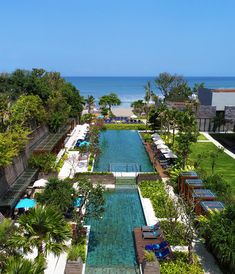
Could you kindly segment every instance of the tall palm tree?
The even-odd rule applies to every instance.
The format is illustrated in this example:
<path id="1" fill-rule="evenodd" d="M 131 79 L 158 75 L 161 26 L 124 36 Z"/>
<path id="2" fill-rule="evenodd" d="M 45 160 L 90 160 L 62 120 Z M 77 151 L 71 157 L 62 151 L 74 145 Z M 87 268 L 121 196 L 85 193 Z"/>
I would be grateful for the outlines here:
<path id="1" fill-rule="evenodd" d="M 19 228 L 16 232 L 12 237 L 10 242 L 19 248 L 23 248 L 24 252 L 28 252 L 32 251 L 32 248 L 36 248 L 38 253 L 37 258 L 41 255 L 45 258 L 49 251 L 57 255 L 58 255 L 66 249 L 65 241 L 69 240 L 71 236 L 71 230 L 68 224 L 61 213 L 51 207 L 44 207 L 40 206 L 33 209 L 27 214 L 22 215 L 19 219 Z"/>
<path id="2" fill-rule="evenodd" d="M 152 98 L 152 97 L 154 94 L 151 88 L 151 83 L 149 80 L 145 86 L 144 85 L 145 92 L 145 96 L 144 98 L 147 104 L 149 104 L 149 103 Z"/>
<path id="3" fill-rule="evenodd" d="M 85 100 L 88 108 L 88 113 L 91 113 L 91 109 L 93 105 L 94 107 L 95 99 L 92 95 L 88 95 L 87 99 Z"/>

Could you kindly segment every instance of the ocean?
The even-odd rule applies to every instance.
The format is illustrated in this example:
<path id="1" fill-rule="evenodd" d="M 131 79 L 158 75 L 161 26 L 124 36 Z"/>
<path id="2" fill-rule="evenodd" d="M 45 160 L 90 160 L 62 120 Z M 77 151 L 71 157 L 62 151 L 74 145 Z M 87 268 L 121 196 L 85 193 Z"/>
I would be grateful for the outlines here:
<path id="1" fill-rule="evenodd" d="M 80 91 L 81 95 L 85 97 L 85 98 L 89 95 L 93 95 L 96 99 L 98 101 L 100 97 L 111 92 L 117 93 L 122 102 L 122 106 L 125 107 L 130 106 L 130 103 L 136 100 L 143 99 L 145 93 L 144 86 L 149 81 L 153 82 L 152 86 L 154 91 L 157 95 L 161 95 L 161 92 L 155 88 L 154 83 L 155 77 L 63 77 L 77 87 Z M 210 88 L 235 88 L 235 77 L 185 77 L 191 87 L 198 83 L 204 83 L 205 87 Z"/>

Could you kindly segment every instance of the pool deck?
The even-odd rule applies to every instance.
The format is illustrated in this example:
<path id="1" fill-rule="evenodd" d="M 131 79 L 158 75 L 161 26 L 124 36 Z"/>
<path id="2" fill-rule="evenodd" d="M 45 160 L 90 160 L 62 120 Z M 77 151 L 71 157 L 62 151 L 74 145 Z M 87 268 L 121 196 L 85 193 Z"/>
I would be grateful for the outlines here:
<path id="1" fill-rule="evenodd" d="M 148 143 L 144 143 L 146 150 L 148 153 L 150 159 L 153 165 L 158 172 L 161 178 L 167 178 L 168 176 L 168 175 L 167 171 L 163 169 L 158 160 L 156 159 L 155 154 L 152 149 L 151 146 L 152 145 Z"/>
<path id="2" fill-rule="evenodd" d="M 134 231 L 134 235 L 136 251 L 136 255 L 138 263 L 141 264 L 144 262 L 144 254 L 145 246 L 149 244 L 158 244 L 165 239 L 161 238 L 155 239 L 144 239 L 142 236 L 142 232 L 141 228 L 135 228 Z"/>

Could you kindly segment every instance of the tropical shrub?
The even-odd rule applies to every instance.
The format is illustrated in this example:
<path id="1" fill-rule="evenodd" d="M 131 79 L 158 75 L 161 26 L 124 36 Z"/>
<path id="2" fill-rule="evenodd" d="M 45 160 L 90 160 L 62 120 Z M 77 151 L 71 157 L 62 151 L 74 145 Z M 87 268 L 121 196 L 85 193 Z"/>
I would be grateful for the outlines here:
<path id="1" fill-rule="evenodd" d="M 36 193 L 36 199 L 40 204 L 45 205 L 50 205 L 58 209 L 60 212 L 65 213 L 72 206 L 73 206 L 75 190 L 73 187 L 72 183 L 66 180 L 60 180 L 56 178 L 50 178 L 47 184 L 46 185 L 45 190 L 41 193 Z"/>
<path id="2" fill-rule="evenodd" d="M 140 184 L 140 188 L 142 196 L 151 200 L 155 213 L 158 218 L 167 218 L 174 217 L 174 210 L 171 210 L 174 208 L 173 203 L 173 202 L 169 197 L 164 187 L 164 186 L 163 182 L 159 181 L 142 181 Z"/>
<path id="3" fill-rule="evenodd" d="M 68 260 L 75 261 L 80 257 L 81 257 L 82 261 L 85 262 L 86 252 L 86 250 L 85 241 L 82 242 L 77 244 L 73 244 L 69 250 L 68 255 Z"/>
<path id="4" fill-rule="evenodd" d="M 194 264 L 188 264 L 188 262 L 187 253 L 181 252 L 174 252 L 173 254 L 173 258 L 172 260 L 168 260 L 160 261 L 160 270 L 161 274 L 203 274 L 204 272 L 200 264 L 199 263 L 197 256 L 194 254 Z"/>
<path id="5" fill-rule="evenodd" d="M 162 221 L 160 222 L 160 226 L 164 234 L 165 238 L 166 238 L 170 245 L 176 246 L 181 245 L 187 245 L 187 243 L 185 240 L 185 226 L 183 223 L 176 221 L 172 220 L 172 221 L 165 220 L 167 221 Z"/>
<path id="6" fill-rule="evenodd" d="M 235 221 L 234 223 L 235 217 L 235 209 L 234 205 L 227 208 L 221 212 L 215 211 L 211 212 L 208 216 L 200 216 L 199 219 L 200 225 L 199 230 L 201 235 L 203 236 L 208 247 L 214 255 L 215 255 L 219 262 L 228 273 L 234 273 L 235 271 Z"/>
<path id="7" fill-rule="evenodd" d="M 146 251 L 145 249 L 144 253 L 144 257 L 146 261 L 151 262 L 156 261 L 156 257 L 154 253 L 155 252 L 150 251 Z"/>
<path id="8" fill-rule="evenodd" d="M 55 170 L 55 167 L 56 155 L 52 153 L 45 153 L 41 154 L 32 154 L 28 162 L 30 167 L 35 168 L 39 168 L 41 172 L 48 173 Z"/>

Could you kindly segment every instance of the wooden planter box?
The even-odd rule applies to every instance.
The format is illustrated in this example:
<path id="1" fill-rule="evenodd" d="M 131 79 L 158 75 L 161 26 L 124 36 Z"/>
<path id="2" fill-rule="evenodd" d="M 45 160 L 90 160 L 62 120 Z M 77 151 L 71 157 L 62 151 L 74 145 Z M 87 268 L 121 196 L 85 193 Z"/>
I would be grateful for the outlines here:
<path id="1" fill-rule="evenodd" d="M 184 194 L 184 190 L 185 180 L 188 179 L 195 179 L 199 178 L 197 173 L 194 171 L 189 171 L 187 172 L 180 172 L 178 179 L 178 188 L 179 194 Z"/>
<path id="2" fill-rule="evenodd" d="M 221 211 L 225 208 L 223 203 L 219 201 L 201 201 L 199 205 L 200 205 L 200 211 L 201 213 L 199 214 L 207 215 L 211 209 L 213 211 L 216 210 Z"/>
<path id="3" fill-rule="evenodd" d="M 185 198 L 189 201 L 191 199 L 192 195 L 192 191 L 195 189 L 199 189 L 204 188 L 204 184 L 202 180 L 200 179 L 186 179 L 185 181 L 184 190 L 184 194 Z"/>
<path id="4" fill-rule="evenodd" d="M 201 213 L 201 209 L 200 202 L 203 201 L 212 201 L 216 200 L 216 196 L 213 192 L 208 189 L 194 189 L 192 193 L 192 200 L 195 206 L 195 213 L 198 215 L 202 214 Z"/>

